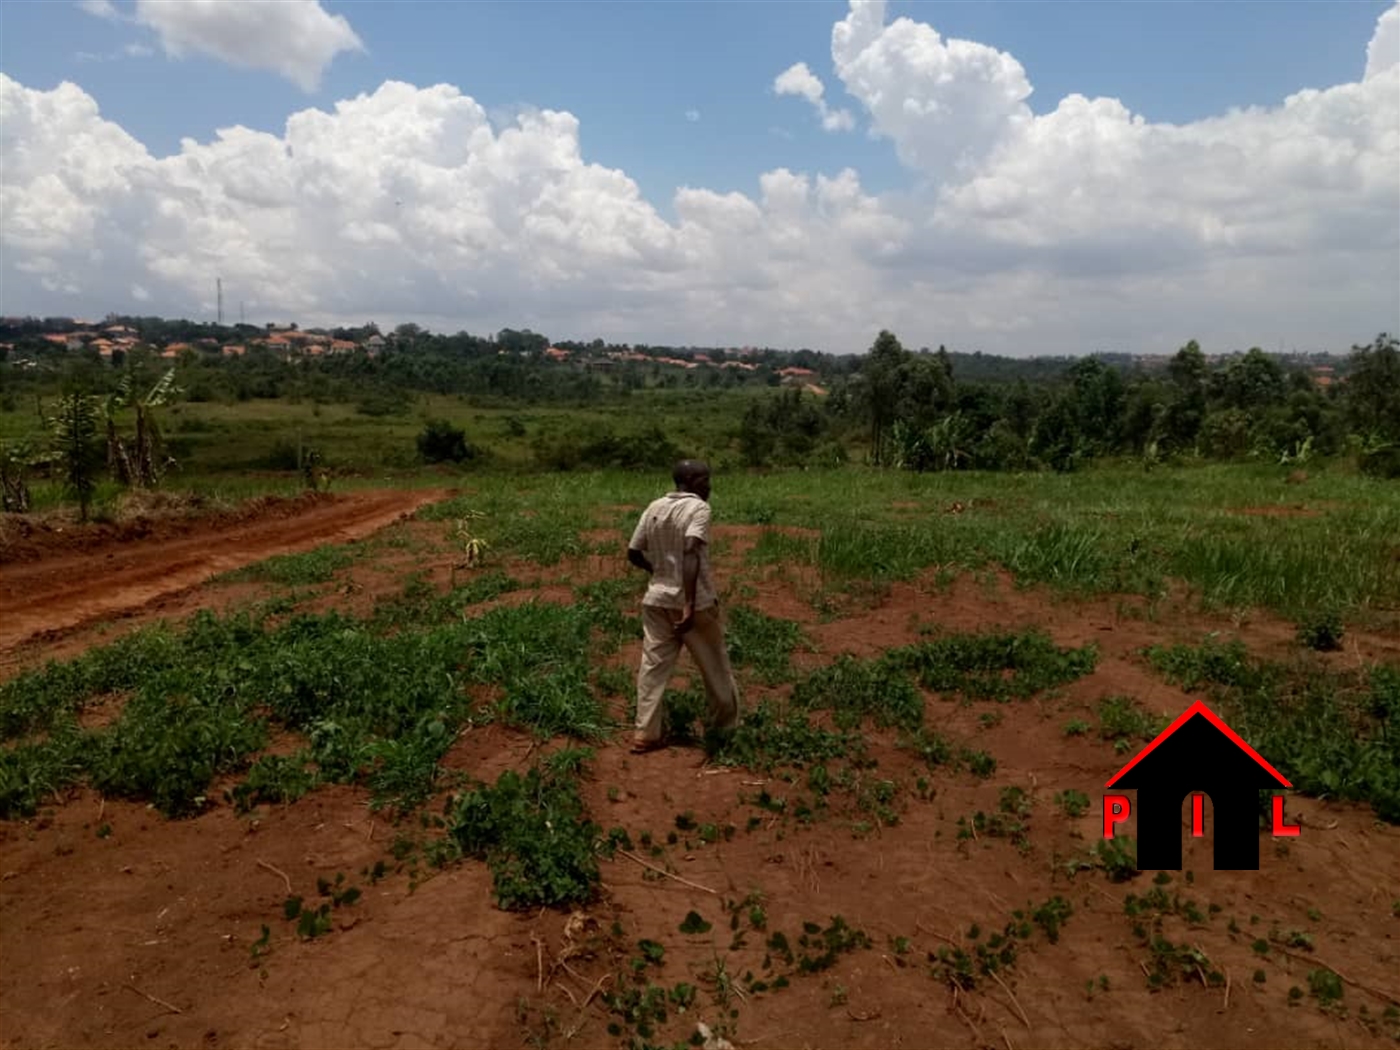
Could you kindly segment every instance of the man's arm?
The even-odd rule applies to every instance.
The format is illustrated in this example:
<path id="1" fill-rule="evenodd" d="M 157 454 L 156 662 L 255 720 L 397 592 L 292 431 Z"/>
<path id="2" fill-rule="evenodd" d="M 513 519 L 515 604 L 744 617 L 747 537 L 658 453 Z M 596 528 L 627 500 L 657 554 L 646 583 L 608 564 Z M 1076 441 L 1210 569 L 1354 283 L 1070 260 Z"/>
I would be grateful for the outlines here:
<path id="1" fill-rule="evenodd" d="M 645 571 L 650 575 L 654 573 L 653 567 L 645 553 L 647 545 L 646 515 L 644 514 L 639 520 L 630 539 L 627 555 L 629 562 L 634 566 Z"/>
<path id="2" fill-rule="evenodd" d="M 684 610 L 682 619 L 677 625 L 677 633 L 683 633 L 693 626 L 696 594 L 700 564 L 700 552 L 703 541 L 693 535 L 686 538 L 683 561 Z"/>

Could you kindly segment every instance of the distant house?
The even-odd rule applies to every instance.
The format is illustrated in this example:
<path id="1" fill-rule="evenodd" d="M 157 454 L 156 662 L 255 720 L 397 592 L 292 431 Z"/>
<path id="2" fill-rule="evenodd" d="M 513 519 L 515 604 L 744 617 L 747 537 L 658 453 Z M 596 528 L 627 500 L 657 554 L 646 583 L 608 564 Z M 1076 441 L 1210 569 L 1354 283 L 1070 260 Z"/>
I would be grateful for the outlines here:
<path id="1" fill-rule="evenodd" d="M 565 361 L 569 359 L 571 355 L 569 350 L 551 346 L 544 351 L 545 356 L 556 361 Z"/>
<path id="2" fill-rule="evenodd" d="M 350 340 L 333 339 L 329 347 L 333 353 L 340 353 L 351 352 L 357 349 L 357 344 Z"/>
<path id="3" fill-rule="evenodd" d="M 377 353 L 382 350 L 385 345 L 385 339 L 377 333 L 370 336 L 365 342 L 365 347 L 372 353 Z"/>
<path id="4" fill-rule="evenodd" d="M 784 377 L 810 377 L 816 375 L 814 371 L 810 369 L 798 367 L 789 367 L 778 370 L 777 374 Z"/>
<path id="5" fill-rule="evenodd" d="M 243 356 L 246 352 L 246 346 L 239 344 L 230 344 L 222 347 L 221 352 L 222 356 Z"/>

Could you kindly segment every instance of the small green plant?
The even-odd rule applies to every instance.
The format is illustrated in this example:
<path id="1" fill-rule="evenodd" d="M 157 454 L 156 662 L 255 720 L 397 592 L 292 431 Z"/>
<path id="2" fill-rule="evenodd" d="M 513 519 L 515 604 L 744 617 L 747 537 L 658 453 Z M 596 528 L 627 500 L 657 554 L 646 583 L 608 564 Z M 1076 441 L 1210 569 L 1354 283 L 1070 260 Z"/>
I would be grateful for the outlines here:
<path id="1" fill-rule="evenodd" d="M 1169 720 L 1163 716 L 1153 716 L 1144 711 L 1132 698 L 1124 696 L 1110 696 L 1101 701 L 1098 708 L 1100 738 L 1112 742 L 1119 753 L 1133 749 L 1139 742 L 1150 741 L 1169 725 Z"/>
<path id="2" fill-rule="evenodd" d="M 1341 1000 L 1344 994 L 1344 986 L 1340 977 L 1334 972 L 1325 968 L 1309 970 L 1308 979 L 1309 988 L 1312 994 L 1324 1008 L 1329 1006 Z"/>
<path id="3" fill-rule="evenodd" d="M 1086 855 L 1071 862 L 1068 867 L 1070 874 L 1083 870 L 1103 870 L 1110 882 L 1128 882 L 1138 875 L 1135 843 L 1131 836 L 1121 835 L 1107 840 L 1099 840 Z"/>
<path id="4" fill-rule="evenodd" d="M 1091 727 L 1089 723 L 1082 719 L 1072 719 L 1063 726 L 1063 732 L 1065 736 L 1081 736 L 1087 734 Z"/>
<path id="5" fill-rule="evenodd" d="M 1091 802 L 1088 795 L 1075 789 L 1067 789 L 1066 791 L 1058 793 L 1053 798 L 1054 804 L 1061 808 L 1065 815 L 1071 818 L 1078 818 L 1084 815 L 1089 810 Z"/>
<path id="6" fill-rule="evenodd" d="M 1340 650 L 1344 634 L 1344 625 L 1340 614 L 1334 610 L 1327 609 L 1315 613 L 1298 624 L 1297 636 L 1299 643 L 1310 649 L 1324 652 Z"/>
<path id="7" fill-rule="evenodd" d="M 474 522 L 484 516 L 478 512 L 468 511 L 465 516 L 454 520 L 453 537 L 460 550 L 460 557 L 453 565 L 450 578 L 452 587 L 456 587 L 456 574 L 458 570 L 475 568 L 481 565 L 485 555 L 491 546 L 489 542 L 474 532 Z"/>
<path id="8" fill-rule="evenodd" d="M 448 832 L 463 855 L 484 858 L 492 871 L 497 904 L 505 910 L 580 904 L 592 898 L 600 879 L 596 856 L 601 829 L 587 817 L 578 789 L 577 769 L 592 753 L 577 749 L 557 752 L 522 776 L 511 769 L 501 773 L 494 786 L 480 784 L 449 802 Z"/>
<path id="9" fill-rule="evenodd" d="M 689 935 L 699 935 L 709 932 L 714 926 L 692 909 L 686 915 L 679 928 L 681 933 Z"/>

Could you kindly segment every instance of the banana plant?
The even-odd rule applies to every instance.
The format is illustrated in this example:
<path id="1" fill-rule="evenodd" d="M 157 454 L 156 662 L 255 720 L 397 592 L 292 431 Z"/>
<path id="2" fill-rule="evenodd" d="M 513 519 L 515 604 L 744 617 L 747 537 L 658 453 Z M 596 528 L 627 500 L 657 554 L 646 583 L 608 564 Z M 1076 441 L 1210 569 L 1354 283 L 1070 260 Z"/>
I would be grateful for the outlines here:
<path id="1" fill-rule="evenodd" d="M 175 384 L 175 372 L 173 368 L 166 371 L 144 396 L 134 396 L 132 375 L 129 371 L 122 378 L 115 393 L 108 397 L 104 405 L 107 445 L 107 464 L 114 477 L 124 485 L 151 489 L 158 484 L 165 471 L 175 461 L 164 454 L 164 441 L 155 411 L 176 399 L 182 392 Z M 130 448 L 117 431 L 117 414 L 127 406 L 135 410 L 135 434 Z"/>
<path id="2" fill-rule="evenodd" d="M 51 458 L 39 455 L 29 441 L 0 444 L 0 510 L 13 513 L 27 513 L 31 508 L 32 502 L 27 476 L 30 469 L 44 464 Z"/>
<path id="3" fill-rule="evenodd" d="M 458 569 L 475 567 L 479 565 L 490 545 L 485 539 L 472 532 L 471 522 L 485 516 L 478 511 L 468 511 L 465 517 L 456 519 L 453 536 L 462 547 L 463 559 L 453 565 L 451 573 L 451 585 L 455 588 L 455 574 Z"/>

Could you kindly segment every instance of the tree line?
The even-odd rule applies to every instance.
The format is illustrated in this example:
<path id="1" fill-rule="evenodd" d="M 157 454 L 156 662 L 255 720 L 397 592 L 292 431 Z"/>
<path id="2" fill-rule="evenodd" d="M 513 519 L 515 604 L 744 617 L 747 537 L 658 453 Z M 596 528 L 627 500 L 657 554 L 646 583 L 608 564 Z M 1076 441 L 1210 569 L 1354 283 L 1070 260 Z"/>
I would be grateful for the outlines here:
<path id="1" fill-rule="evenodd" d="M 1050 382 L 963 380 L 952 355 L 909 352 L 890 331 L 882 331 L 850 377 L 838 382 L 820 408 L 794 391 L 749 407 L 741 428 L 740 445 L 748 465 L 797 465 L 829 457 L 832 443 L 863 446 L 870 463 L 918 471 L 954 469 L 1071 470 L 1104 457 L 1137 457 L 1149 466 L 1186 457 L 1221 459 L 1260 458 L 1300 464 L 1313 457 L 1355 454 L 1366 468 L 1393 477 L 1400 473 L 1400 341 L 1386 334 L 1353 349 L 1342 368 L 1322 379 L 1304 367 L 1288 366 L 1258 348 L 1211 362 L 1194 340 L 1179 349 L 1163 370 L 1124 367 L 1094 356 L 1075 360 Z"/>

